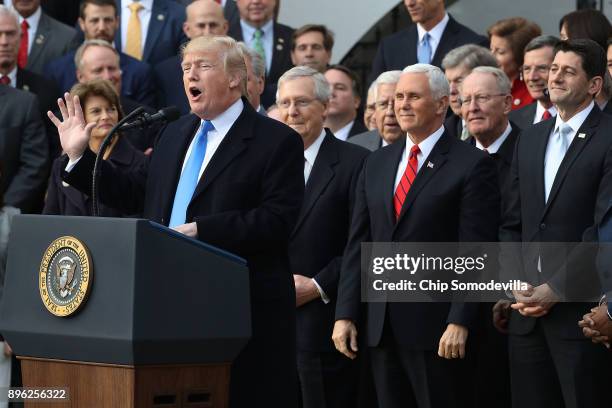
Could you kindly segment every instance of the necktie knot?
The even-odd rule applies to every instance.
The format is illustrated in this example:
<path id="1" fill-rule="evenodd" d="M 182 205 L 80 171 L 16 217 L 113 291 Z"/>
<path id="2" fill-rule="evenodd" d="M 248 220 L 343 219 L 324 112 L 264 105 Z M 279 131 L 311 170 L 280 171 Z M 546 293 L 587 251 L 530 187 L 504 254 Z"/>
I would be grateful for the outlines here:
<path id="1" fill-rule="evenodd" d="M 431 61 L 431 57 L 432 51 L 430 41 L 431 37 L 429 33 L 425 33 L 425 34 L 421 40 L 418 44 L 417 53 L 417 59 L 419 63 L 429 64 Z"/>
<path id="2" fill-rule="evenodd" d="M 547 110 L 545 110 L 542 116 L 542 120 L 546 120 L 551 118 L 552 117 L 551 113 Z"/>
<path id="3" fill-rule="evenodd" d="M 132 13 L 136 13 L 145 7 L 141 3 L 137 2 L 132 2 L 132 3 L 128 5 L 128 7 Z"/>
<path id="4" fill-rule="evenodd" d="M 409 158 L 411 158 L 415 157 L 420 153 L 420 149 L 418 145 L 413 145 L 410 150 L 410 154 Z"/>
<path id="5" fill-rule="evenodd" d="M 207 120 L 205 120 L 202 125 L 201 127 L 201 131 L 198 133 L 201 135 L 206 134 L 210 131 L 215 129 L 214 126 L 211 121 Z"/>
<path id="6" fill-rule="evenodd" d="M 10 78 L 7 76 L 4 76 L 0 77 L 0 84 L 5 85 L 9 85 L 10 83 Z"/>
<path id="7" fill-rule="evenodd" d="M 263 31 L 260 29 L 256 29 L 253 36 L 254 36 L 254 39 L 258 40 L 262 38 L 263 36 Z"/>
<path id="8" fill-rule="evenodd" d="M 573 130 L 570 126 L 566 124 L 562 124 L 559 128 L 558 132 L 560 137 L 563 139 L 567 140 L 567 138 L 569 135 Z"/>
<path id="9" fill-rule="evenodd" d="M 29 25 L 27 21 L 24 19 L 21 24 L 21 28 L 26 30 L 29 29 Z"/>

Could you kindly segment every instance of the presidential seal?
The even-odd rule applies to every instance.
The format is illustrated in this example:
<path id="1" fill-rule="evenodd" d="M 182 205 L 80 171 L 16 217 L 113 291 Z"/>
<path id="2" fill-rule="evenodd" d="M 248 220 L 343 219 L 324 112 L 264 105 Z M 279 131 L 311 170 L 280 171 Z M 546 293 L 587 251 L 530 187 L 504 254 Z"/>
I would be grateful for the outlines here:
<path id="1" fill-rule="evenodd" d="M 84 304 L 92 285 L 93 272 L 91 258 L 87 247 L 77 238 L 69 236 L 63 236 L 53 241 L 44 253 L 39 272 L 39 290 L 44 305 L 53 315 L 64 317 L 74 314 Z"/>

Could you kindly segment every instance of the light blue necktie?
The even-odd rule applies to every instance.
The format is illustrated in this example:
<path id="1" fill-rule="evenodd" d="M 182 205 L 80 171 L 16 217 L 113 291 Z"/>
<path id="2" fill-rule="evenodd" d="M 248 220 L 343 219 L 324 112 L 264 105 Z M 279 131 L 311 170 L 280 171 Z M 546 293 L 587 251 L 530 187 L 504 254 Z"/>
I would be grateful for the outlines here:
<path id="1" fill-rule="evenodd" d="M 549 143 L 546 154 L 545 169 L 545 202 L 547 202 L 557 173 L 561 163 L 569 147 L 569 135 L 573 130 L 568 124 L 562 124 L 553 135 Z"/>
<path id="2" fill-rule="evenodd" d="M 171 227 L 184 224 L 186 220 L 186 212 L 198 182 L 200 170 L 205 156 L 207 144 L 207 136 L 209 131 L 214 129 L 211 121 L 204 121 L 198 132 L 190 155 L 186 162 L 180 177 L 175 196 L 171 214 L 169 225 Z"/>
<path id="3" fill-rule="evenodd" d="M 431 62 L 431 54 L 430 35 L 426 32 L 423 39 L 419 42 L 417 52 L 417 59 L 419 63 L 428 64 Z"/>

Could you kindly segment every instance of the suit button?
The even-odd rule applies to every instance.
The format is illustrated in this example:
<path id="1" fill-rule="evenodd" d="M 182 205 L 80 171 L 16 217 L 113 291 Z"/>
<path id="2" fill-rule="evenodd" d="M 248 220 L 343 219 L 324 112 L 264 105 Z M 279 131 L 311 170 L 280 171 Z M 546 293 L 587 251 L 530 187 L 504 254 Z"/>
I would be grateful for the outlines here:
<path id="1" fill-rule="evenodd" d="M 540 229 L 543 230 L 547 229 L 546 228 L 546 224 L 545 223 L 541 223 L 540 225 Z"/>

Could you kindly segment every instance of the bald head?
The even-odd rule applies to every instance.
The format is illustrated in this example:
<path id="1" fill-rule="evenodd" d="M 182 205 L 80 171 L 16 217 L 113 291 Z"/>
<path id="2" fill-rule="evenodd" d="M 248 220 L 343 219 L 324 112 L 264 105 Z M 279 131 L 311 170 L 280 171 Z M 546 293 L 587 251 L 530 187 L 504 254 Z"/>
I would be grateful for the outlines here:
<path id="1" fill-rule="evenodd" d="M 183 25 L 183 29 L 187 37 L 191 39 L 205 35 L 226 35 L 228 30 L 228 24 L 224 16 L 222 6 L 214 0 L 195 0 L 186 9 L 187 15 L 187 19 Z"/>

